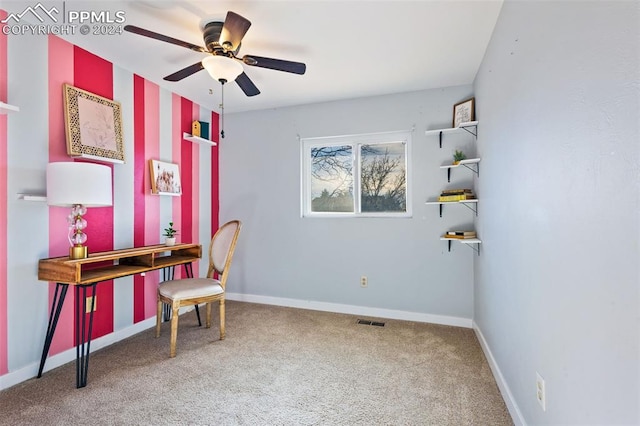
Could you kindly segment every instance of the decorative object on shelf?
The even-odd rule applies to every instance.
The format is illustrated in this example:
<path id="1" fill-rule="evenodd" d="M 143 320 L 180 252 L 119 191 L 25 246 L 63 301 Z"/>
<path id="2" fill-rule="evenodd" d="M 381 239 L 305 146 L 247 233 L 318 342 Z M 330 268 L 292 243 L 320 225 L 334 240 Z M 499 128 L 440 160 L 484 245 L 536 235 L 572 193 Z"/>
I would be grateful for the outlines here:
<path id="1" fill-rule="evenodd" d="M 462 151 L 458 150 L 455 150 L 453 156 L 454 161 L 453 162 L 454 165 L 458 165 L 460 161 L 464 160 L 466 159 L 466 155 Z"/>
<path id="2" fill-rule="evenodd" d="M 104 207 L 112 205 L 112 183 L 111 170 L 109 166 L 92 163 L 74 162 L 57 162 L 48 164 L 46 172 L 47 198 L 48 205 L 53 206 L 72 207 L 71 212 L 68 217 L 69 231 L 68 238 L 71 245 L 69 255 L 70 259 L 80 259 L 88 257 L 88 250 L 84 244 L 88 238 L 84 231 L 87 226 L 87 221 L 82 217 L 86 212 L 87 207 Z"/>
<path id="3" fill-rule="evenodd" d="M 178 164 L 163 162 L 156 160 L 149 160 L 150 172 L 150 179 L 152 187 L 152 193 L 154 194 L 178 196 L 181 195 L 181 183 Z"/>
<path id="4" fill-rule="evenodd" d="M 209 123 L 195 120 L 197 121 L 193 121 L 192 126 L 192 135 L 198 137 L 205 139 L 209 139 Z"/>
<path id="5" fill-rule="evenodd" d="M 165 244 L 168 246 L 174 246 L 176 242 L 176 238 L 175 235 L 176 235 L 178 231 L 173 228 L 173 223 L 171 220 L 169 223 L 169 227 L 164 229 L 163 237 L 164 235 L 165 237 Z"/>
<path id="6" fill-rule="evenodd" d="M 471 98 L 454 105 L 453 110 L 453 128 L 457 128 L 463 123 L 471 122 L 475 120 L 475 113 L 474 108 L 475 98 Z"/>
<path id="7" fill-rule="evenodd" d="M 68 156 L 77 157 L 84 157 L 102 161 L 117 163 L 124 163 L 124 152 L 121 110 L 120 103 L 77 88 L 64 83 L 65 123 Z"/>
<path id="8" fill-rule="evenodd" d="M 454 202 L 466 200 L 471 200 L 476 199 L 475 195 L 471 189 L 451 189 L 449 190 L 443 190 L 440 195 L 438 199 L 439 202 Z"/>

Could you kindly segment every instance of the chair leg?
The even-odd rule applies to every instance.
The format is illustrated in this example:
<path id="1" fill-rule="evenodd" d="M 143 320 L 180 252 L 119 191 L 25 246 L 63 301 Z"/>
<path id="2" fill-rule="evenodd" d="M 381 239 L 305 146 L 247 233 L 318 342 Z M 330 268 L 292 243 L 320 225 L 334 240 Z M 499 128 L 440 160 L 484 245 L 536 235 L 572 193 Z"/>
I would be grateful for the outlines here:
<path id="1" fill-rule="evenodd" d="M 220 340 L 224 340 L 225 336 L 225 298 L 221 299 L 219 303 L 220 305 Z"/>
<path id="2" fill-rule="evenodd" d="M 161 320 L 163 307 L 163 303 L 158 296 L 157 308 L 156 325 L 156 336 L 154 337 L 158 338 L 160 336 L 161 326 Z"/>
<path id="3" fill-rule="evenodd" d="M 171 331 L 170 344 L 170 357 L 172 358 L 176 356 L 176 347 L 177 339 L 178 321 L 179 305 L 177 302 L 173 302 L 172 305 Z"/>
<path id="4" fill-rule="evenodd" d="M 211 308 L 212 302 L 208 302 L 207 304 L 206 302 L 206 328 L 210 328 L 211 326 L 211 316 L 212 306 Z"/>

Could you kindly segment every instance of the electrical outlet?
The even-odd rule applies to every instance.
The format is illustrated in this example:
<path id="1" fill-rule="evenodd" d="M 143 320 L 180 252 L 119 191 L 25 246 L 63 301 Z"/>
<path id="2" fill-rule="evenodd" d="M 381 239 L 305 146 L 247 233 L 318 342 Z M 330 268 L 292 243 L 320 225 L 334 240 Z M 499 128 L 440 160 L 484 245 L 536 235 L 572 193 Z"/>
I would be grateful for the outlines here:
<path id="1" fill-rule="evenodd" d="M 368 286 L 368 280 L 367 276 L 361 276 L 360 283 L 361 287 L 365 288 L 366 287 Z"/>
<path id="2" fill-rule="evenodd" d="M 91 312 L 92 304 L 92 300 L 93 302 L 93 311 L 97 311 L 97 296 L 90 296 L 85 298 L 85 313 L 89 313 Z"/>
<path id="3" fill-rule="evenodd" d="M 540 374 L 536 372 L 536 395 L 538 402 L 544 411 L 546 411 L 546 394 L 545 383 L 544 379 L 540 376 Z"/>

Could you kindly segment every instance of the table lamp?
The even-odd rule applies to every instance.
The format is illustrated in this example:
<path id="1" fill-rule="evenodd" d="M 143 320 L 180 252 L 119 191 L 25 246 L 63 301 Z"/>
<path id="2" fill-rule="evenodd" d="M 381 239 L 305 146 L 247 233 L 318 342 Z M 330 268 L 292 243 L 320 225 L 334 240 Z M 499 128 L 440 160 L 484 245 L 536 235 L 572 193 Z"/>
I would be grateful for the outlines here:
<path id="1" fill-rule="evenodd" d="M 88 237 L 83 231 L 87 226 L 87 222 L 83 217 L 87 207 L 103 207 L 112 205 L 112 187 L 111 168 L 107 166 L 93 163 L 75 162 L 56 162 L 47 164 L 46 174 L 47 196 L 47 203 L 51 206 L 71 207 L 71 211 L 68 217 L 69 231 L 68 238 L 71 245 L 69 255 L 70 259 L 80 259 L 88 257 L 88 250 L 84 244 Z"/>

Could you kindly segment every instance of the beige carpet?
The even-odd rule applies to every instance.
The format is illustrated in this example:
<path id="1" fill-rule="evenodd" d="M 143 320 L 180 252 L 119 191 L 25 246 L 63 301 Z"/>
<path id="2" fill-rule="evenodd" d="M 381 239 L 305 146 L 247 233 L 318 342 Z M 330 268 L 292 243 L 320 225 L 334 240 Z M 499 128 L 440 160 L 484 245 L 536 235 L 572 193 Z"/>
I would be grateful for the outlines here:
<path id="1" fill-rule="evenodd" d="M 384 327 L 358 324 L 355 316 L 228 301 L 227 306 L 227 338 L 223 341 L 218 341 L 217 317 L 212 329 L 198 328 L 194 311 L 180 317 L 177 358 L 169 359 L 169 324 L 165 323 L 159 340 L 151 329 L 91 354 L 87 388 L 75 389 L 75 362 L 45 373 L 41 379 L 32 379 L 0 392 L 0 424 L 15 425 L 86 424 L 133 425 L 502 425 L 513 424 L 473 331 L 469 329 L 393 320 L 373 319 L 386 322 Z"/>

